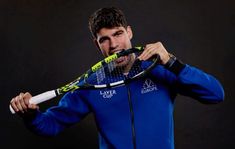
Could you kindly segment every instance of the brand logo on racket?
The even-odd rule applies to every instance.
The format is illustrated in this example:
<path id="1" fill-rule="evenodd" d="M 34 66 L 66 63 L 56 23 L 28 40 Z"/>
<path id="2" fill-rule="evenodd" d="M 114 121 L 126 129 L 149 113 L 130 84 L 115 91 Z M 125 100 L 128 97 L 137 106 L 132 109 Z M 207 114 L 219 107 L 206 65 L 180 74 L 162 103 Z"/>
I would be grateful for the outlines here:
<path id="1" fill-rule="evenodd" d="M 158 90 L 156 84 L 150 79 L 146 79 L 141 90 L 142 95 L 143 94 L 154 91 L 154 90 Z"/>
<path id="2" fill-rule="evenodd" d="M 112 97 L 113 97 L 113 95 L 117 94 L 116 91 L 117 90 L 106 90 L 104 91 L 100 91 L 100 94 L 102 97 L 107 99 L 108 97 L 108 99 Z"/>

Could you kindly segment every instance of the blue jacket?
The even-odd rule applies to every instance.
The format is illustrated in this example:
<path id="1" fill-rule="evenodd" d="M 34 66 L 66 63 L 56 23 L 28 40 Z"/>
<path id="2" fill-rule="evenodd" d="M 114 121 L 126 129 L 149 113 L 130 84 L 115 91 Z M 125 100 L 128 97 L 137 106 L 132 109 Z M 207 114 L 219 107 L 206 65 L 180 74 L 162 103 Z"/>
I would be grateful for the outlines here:
<path id="1" fill-rule="evenodd" d="M 212 76 L 194 67 L 188 65 L 178 64 L 182 66 L 177 69 L 167 69 L 160 65 L 153 69 L 149 75 L 141 79 L 135 81 L 125 86 L 121 86 L 109 89 L 95 90 L 78 90 L 68 93 L 62 98 L 57 106 L 49 108 L 45 113 L 37 112 L 36 117 L 29 121 L 27 121 L 27 124 L 31 130 L 41 135 L 56 135 L 64 129 L 82 120 L 88 113 L 93 112 L 99 133 L 99 144 L 101 149 L 131 149 L 135 148 L 142 149 L 174 149 L 174 123 L 173 118 L 174 100 L 177 94 L 189 96 L 202 102 L 217 103 L 224 100 L 224 92 L 222 87 L 218 81 Z"/>

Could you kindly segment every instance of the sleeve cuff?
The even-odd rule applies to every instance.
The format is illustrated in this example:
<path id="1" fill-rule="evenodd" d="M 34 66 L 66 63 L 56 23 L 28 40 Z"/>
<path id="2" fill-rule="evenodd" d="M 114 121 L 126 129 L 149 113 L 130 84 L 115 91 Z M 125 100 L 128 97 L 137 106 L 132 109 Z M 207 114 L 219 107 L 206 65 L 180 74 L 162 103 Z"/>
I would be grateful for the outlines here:
<path id="1" fill-rule="evenodd" d="M 174 74 L 178 76 L 180 72 L 184 69 L 186 65 L 181 61 L 177 59 L 176 59 L 172 65 L 169 66 L 171 67 L 165 67 L 170 71 L 174 73 Z"/>

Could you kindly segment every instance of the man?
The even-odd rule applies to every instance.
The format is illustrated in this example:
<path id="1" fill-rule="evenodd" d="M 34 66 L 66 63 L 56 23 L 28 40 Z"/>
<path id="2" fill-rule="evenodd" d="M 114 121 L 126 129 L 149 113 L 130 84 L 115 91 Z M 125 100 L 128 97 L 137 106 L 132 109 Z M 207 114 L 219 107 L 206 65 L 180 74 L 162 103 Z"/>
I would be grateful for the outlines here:
<path id="1" fill-rule="evenodd" d="M 38 105 L 29 104 L 29 100 L 32 96 L 28 93 L 21 93 L 11 100 L 11 106 L 24 120 L 29 129 L 40 135 L 55 135 L 70 126 L 78 122 L 85 117 L 88 113 L 93 112 L 95 117 L 96 122 L 99 133 L 99 145 L 101 149 L 157 149 L 174 149 L 174 137 L 173 116 L 174 100 L 177 94 L 186 95 L 205 103 L 217 103 L 223 101 L 224 97 L 224 92 L 222 87 L 218 81 L 212 76 L 194 67 L 183 63 L 165 49 L 161 42 L 158 42 L 145 45 L 145 50 L 138 58 L 143 61 L 147 60 L 157 53 L 160 57 L 160 64 L 153 69 L 149 75 L 144 78 L 135 81 L 125 86 L 122 86 L 111 89 L 93 90 L 78 90 L 68 93 L 62 98 L 57 106 L 49 108 L 46 112 L 40 112 Z M 95 43 L 105 57 L 124 49 L 128 49 L 132 47 L 131 41 L 133 34 L 130 26 L 128 26 L 123 13 L 117 8 L 112 7 L 110 8 L 103 8 L 96 11 L 90 18 L 89 23 L 89 27 L 94 39 Z M 129 72 L 134 58 L 132 57 L 123 57 L 119 59 L 117 63 L 121 66 L 125 66 L 125 73 Z"/>

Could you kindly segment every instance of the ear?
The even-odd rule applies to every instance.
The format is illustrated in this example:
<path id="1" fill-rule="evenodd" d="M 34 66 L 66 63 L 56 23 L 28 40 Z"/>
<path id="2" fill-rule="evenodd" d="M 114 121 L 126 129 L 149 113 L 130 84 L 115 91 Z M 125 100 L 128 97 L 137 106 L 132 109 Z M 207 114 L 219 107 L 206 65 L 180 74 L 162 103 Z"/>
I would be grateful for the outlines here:
<path id="1" fill-rule="evenodd" d="M 131 40 L 133 36 L 133 32 L 132 31 L 131 26 L 127 26 L 127 30 L 126 28 L 128 36 L 130 40 Z"/>

